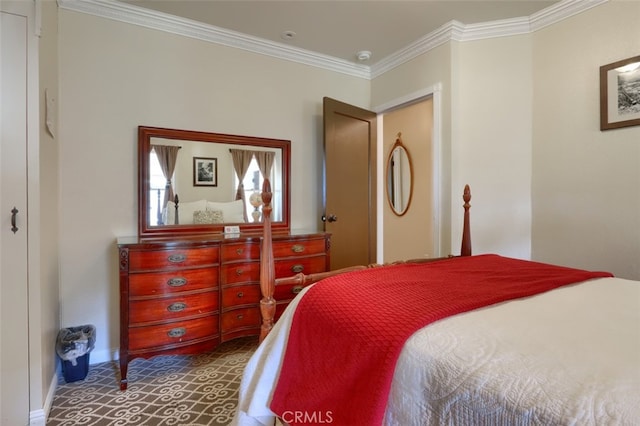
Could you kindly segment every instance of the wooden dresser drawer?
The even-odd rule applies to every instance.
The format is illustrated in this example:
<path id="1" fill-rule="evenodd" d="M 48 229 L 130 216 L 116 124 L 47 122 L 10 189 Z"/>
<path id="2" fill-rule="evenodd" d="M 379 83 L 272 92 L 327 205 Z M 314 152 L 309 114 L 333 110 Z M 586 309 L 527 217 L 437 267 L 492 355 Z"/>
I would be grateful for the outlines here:
<path id="1" fill-rule="evenodd" d="M 260 278 L 260 262 L 244 262 L 242 263 L 226 264 L 221 267 L 221 284 L 223 285 L 236 283 L 253 282 L 258 282 Z"/>
<path id="2" fill-rule="evenodd" d="M 135 300 L 130 300 L 129 307 L 129 324 L 134 325 L 142 323 L 164 322 L 168 320 L 183 318 L 195 315 L 210 314 L 218 311 L 219 305 L 219 295 L 218 291 L 211 291 L 207 292 L 162 298 Z"/>
<path id="3" fill-rule="evenodd" d="M 207 316 L 207 317 L 152 326 L 134 327 L 129 327 L 129 350 L 132 351 L 178 345 L 182 344 L 186 344 L 193 340 L 206 338 L 218 335 L 218 315 Z"/>
<path id="4" fill-rule="evenodd" d="M 258 307 L 253 308 L 241 308 L 221 313 L 221 325 L 222 333 L 226 333 L 238 328 L 249 327 L 259 327 L 261 323 L 260 311 Z"/>
<path id="5" fill-rule="evenodd" d="M 299 285 L 290 284 L 284 285 L 279 284 L 275 286 L 273 298 L 278 302 L 288 301 L 292 299 L 301 291 L 303 287 Z"/>
<path id="6" fill-rule="evenodd" d="M 221 263 L 246 260 L 251 260 L 260 259 L 260 243 L 258 242 L 247 241 L 247 242 L 232 243 L 223 245 L 221 251 Z"/>
<path id="7" fill-rule="evenodd" d="M 300 273 L 308 274 L 313 273 L 324 272 L 326 269 L 326 256 L 314 256 L 310 257 L 304 257 L 295 259 L 281 260 L 275 260 L 275 277 L 278 278 L 288 277 Z"/>
<path id="8" fill-rule="evenodd" d="M 180 249 L 145 251 L 130 251 L 129 256 L 129 272 L 143 271 L 148 270 L 159 270 L 173 268 L 179 268 L 196 267 L 217 264 L 219 259 L 219 246 L 209 247 Z"/>
<path id="9" fill-rule="evenodd" d="M 326 241 L 323 237 L 322 239 L 297 240 L 281 241 L 273 241 L 273 254 L 275 259 L 294 256 L 304 256 L 316 254 L 322 254 L 326 253 Z"/>
<path id="10" fill-rule="evenodd" d="M 118 251 L 120 302 L 120 390 L 126 390 L 128 365 L 131 360 L 141 357 L 146 358 L 162 354 L 193 354 L 211 350 L 221 343 L 242 337 L 256 337 L 260 335 L 261 316 L 259 307 L 262 296 L 260 289 L 260 266 L 262 235 L 257 232 L 261 224 L 255 224 L 257 230 L 229 238 L 220 233 L 176 236 L 124 237 L 118 239 Z M 282 232 L 274 236 L 275 275 L 280 278 L 294 275 L 299 272 L 309 273 L 324 272 L 328 266 L 329 254 L 329 235 L 322 233 Z M 295 294 L 293 285 L 277 287 L 275 291 L 277 318 Z"/>
<path id="11" fill-rule="evenodd" d="M 243 285 L 224 288 L 222 291 L 222 307 L 223 309 L 235 306 L 250 304 L 258 305 L 261 297 L 260 288 L 259 284 L 254 284 L 250 285 Z"/>
<path id="12" fill-rule="evenodd" d="M 172 294 L 182 292 L 202 290 L 214 288 L 218 287 L 218 269 L 214 267 L 199 269 L 191 269 L 163 272 L 154 272 L 129 274 L 129 297 L 152 296 L 159 296 Z"/>

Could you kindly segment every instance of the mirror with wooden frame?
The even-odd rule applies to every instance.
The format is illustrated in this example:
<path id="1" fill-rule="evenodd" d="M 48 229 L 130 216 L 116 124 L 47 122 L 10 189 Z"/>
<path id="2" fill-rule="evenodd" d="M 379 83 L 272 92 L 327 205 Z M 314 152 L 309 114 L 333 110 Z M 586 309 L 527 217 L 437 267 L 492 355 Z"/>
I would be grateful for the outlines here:
<path id="1" fill-rule="evenodd" d="M 402 142 L 401 137 L 401 133 L 398 133 L 398 137 L 392 147 L 387 160 L 386 173 L 386 187 L 387 199 L 392 210 L 396 215 L 401 216 L 407 212 L 411 203 L 412 196 L 413 178 L 412 164 L 410 154 Z"/>
<path id="2" fill-rule="evenodd" d="M 225 226 L 238 226 L 240 232 L 260 232 L 262 228 L 260 192 L 265 173 L 271 182 L 274 196 L 272 202 L 272 223 L 275 231 L 288 231 L 290 224 L 290 141 L 275 139 L 153 127 L 138 126 L 138 153 L 139 159 L 138 186 L 139 214 L 139 236 L 164 236 L 221 233 Z M 244 174 L 241 185 L 238 176 Z M 169 180 L 165 175 L 170 172 Z"/>

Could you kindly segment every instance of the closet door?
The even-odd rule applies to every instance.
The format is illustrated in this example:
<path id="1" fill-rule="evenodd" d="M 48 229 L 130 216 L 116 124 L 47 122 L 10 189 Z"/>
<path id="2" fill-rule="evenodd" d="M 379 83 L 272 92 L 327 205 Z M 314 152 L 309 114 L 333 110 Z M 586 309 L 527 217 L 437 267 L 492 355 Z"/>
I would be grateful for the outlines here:
<path id="1" fill-rule="evenodd" d="M 29 10 L 34 2 L 11 2 L 1 1 L 0 39 L 0 112 L 0 317 L 0 425 L 28 425 L 29 419 L 28 285 L 27 263 L 27 79 L 28 16 L 32 14 Z"/>

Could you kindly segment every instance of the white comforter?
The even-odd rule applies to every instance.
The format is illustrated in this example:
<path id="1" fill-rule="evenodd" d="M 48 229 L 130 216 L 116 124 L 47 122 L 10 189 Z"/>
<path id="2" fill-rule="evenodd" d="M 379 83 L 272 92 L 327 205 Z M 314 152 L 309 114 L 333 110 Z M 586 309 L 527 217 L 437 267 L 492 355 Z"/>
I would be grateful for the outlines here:
<path id="1" fill-rule="evenodd" d="M 454 316 L 432 324 L 416 332 L 406 343 L 397 363 L 385 417 L 385 424 L 402 426 L 419 425 L 640 425 L 640 282 L 614 278 L 602 278 L 561 288 L 533 297 L 511 301 L 490 307 Z M 247 365 L 241 385 L 238 409 L 233 424 L 242 426 L 273 425 L 275 417 L 268 407 L 285 351 L 289 328 L 297 302 L 305 294 L 304 290 L 289 307 Z"/>

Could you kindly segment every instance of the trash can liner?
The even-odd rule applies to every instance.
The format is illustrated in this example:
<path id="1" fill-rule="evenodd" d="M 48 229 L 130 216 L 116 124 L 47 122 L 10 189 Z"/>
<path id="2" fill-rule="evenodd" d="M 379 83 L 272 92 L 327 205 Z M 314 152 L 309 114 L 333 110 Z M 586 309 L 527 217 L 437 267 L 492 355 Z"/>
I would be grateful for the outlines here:
<path id="1" fill-rule="evenodd" d="M 77 365 L 76 359 L 88 353 L 94 348 L 96 330 L 94 325 L 84 325 L 83 326 L 73 327 L 61 329 L 58 334 L 56 345 L 56 351 L 59 357 L 63 360 L 70 361 L 74 367 Z"/>

